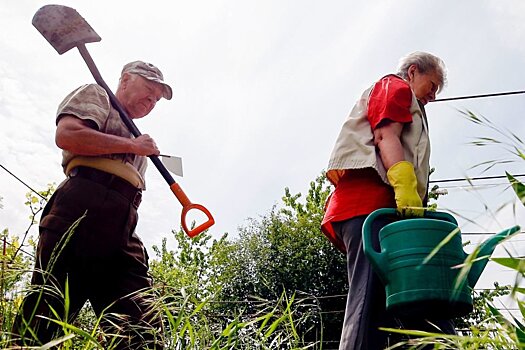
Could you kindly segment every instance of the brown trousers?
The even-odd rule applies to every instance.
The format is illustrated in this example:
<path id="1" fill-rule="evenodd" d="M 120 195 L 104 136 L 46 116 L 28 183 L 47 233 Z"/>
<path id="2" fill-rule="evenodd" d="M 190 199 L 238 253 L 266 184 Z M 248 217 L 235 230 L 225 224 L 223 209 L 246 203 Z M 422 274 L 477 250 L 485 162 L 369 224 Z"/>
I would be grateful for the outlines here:
<path id="1" fill-rule="evenodd" d="M 32 289 L 25 298 L 15 324 L 13 332 L 20 345 L 43 344 L 61 335 L 62 326 L 43 317 L 72 323 L 85 303 L 89 300 L 97 316 L 103 315 L 103 325 L 107 343 L 105 348 L 126 349 L 162 349 L 162 326 L 160 317 L 153 306 L 154 299 L 151 290 L 152 282 L 148 275 L 148 256 L 141 241 L 134 232 L 138 217 L 137 212 L 139 202 L 133 191 L 122 186 L 112 186 L 117 183 L 103 173 L 100 181 L 78 176 L 67 179 L 52 196 L 42 215 L 35 270 L 32 277 Z M 72 232 L 70 226 L 85 214 Z"/>

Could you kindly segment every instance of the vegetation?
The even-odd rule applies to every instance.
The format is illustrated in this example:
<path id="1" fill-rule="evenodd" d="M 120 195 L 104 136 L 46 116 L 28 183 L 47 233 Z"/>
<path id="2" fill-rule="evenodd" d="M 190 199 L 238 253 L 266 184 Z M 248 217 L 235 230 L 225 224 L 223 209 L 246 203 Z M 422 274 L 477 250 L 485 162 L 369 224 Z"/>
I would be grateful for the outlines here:
<path id="1" fill-rule="evenodd" d="M 239 238 L 231 239 L 226 235 L 214 241 L 208 231 L 191 240 L 180 230 L 171 232 L 177 243 L 174 250 L 168 249 L 167 239 L 163 239 L 161 245 L 153 247 L 154 257 L 151 262 L 151 273 L 155 283 L 154 291 L 158 301 L 157 309 L 162 311 L 168 349 L 282 349 L 322 348 L 321 341 L 337 343 L 342 323 L 346 289 L 346 274 L 344 257 L 318 232 L 323 213 L 323 206 L 329 191 L 324 178 L 320 177 L 312 182 L 304 203 L 300 203 L 300 194 L 293 195 L 286 188 L 282 208 L 274 208 L 265 216 L 240 229 Z M 1 302 L 3 319 L 0 347 L 6 347 L 10 341 L 10 331 L 15 313 L 26 290 L 34 257 L 34 243 L 28 235 L 29 229 L 37 222 L 33 219 L 42 209 L 46 200 L 29 194 L 26 203 L 31 211 L 30 224 L 20 243 L 16 237 L 5 237 L 11 248 L 2 258 L 9 261 L 9 269 L 3 269 Z M 72 325 L 57 316 L 55 321 L 63 327 L 65 335 L 53 343 L 64 349 L 110 349 L 116 336 L 104 333 L 100 322 L 88 303 Z M 47 199 L 54 190 L 51 185 L 42 195 Z M 22 254 L 22 248 L 32 250 L 30 254 Z M 66 303 L 69 297 L 66 292 L 64 296 Z"/>
<path id="2" fill-rule="evenodd" d="M 202 234 L 190 241 L 182 231 L 173 232 L 177 245 L 176 251 L 168 251 L 165 238 L 161 247 L 153 247 L 157 259 L 151 263 L 152 274 L 159 288 L 168 288 L 188 297 L 187 303 L 196 309 L 204 299 L 208 303 L 200 309 L 210 315 L 210 320 L 225 328 L 231 320 L 249 323 L 258 318 L 275 312 L 274 308 L 285 300 L 294 300 L 293 315 L 297 320 L 291 328 L 296 333 L 293 338 L 303 345 L 316 343 L 323 337 L 326 343 L 332 342 L 337 343 L 340 335 L 346 290 L 346 267 L 344 258 L 319 231 L 323 213 L 323 206 L 329 192 L 323 176 L 312 182 L 304 204 L 299 202 L 300 194 L 293 195 L 286 188 L 282 209 L 273 208 L 270 213 L 259 220 L 251 220 L 249 225 L 240 229 L 238 238 L 230 239 L 225 235 L 221 239 L 211 241 L 209 234 Z"/>
<path id="3" fill-rule="evenodd" d="M 171 233 L 177 244 L 170 250 L 166 237 L 160 245 L 153 247 L 153 257 L 150 263 L 157 303 L 156 308 L 161 314 L 164 322 L 164 335 L 167 349 L 332 349 L 338 346 L 347 290 L 345 257 L 337 251 L 319 231 L 325 201 L 330 191 L 325 178 L 321 176 L 311 182 L 305 198 L 286 189 L 280 205 L 273 208 L 265 215 L 240 228 L 235 239 L 225 235 L 215 240 L 208 231 L 190 240 L 180 229 Z M 520 300 L 525 290 L 518 285 L 525 272 L 525 258 L 511 256 L 492 260 L 516 272 L 517 277 L 515 286 L 496 286 L 493 291 L 479 291 L 475 298 L 475 313 L 457 321 L 458 327 L 468 331 L 453 336 L 419 332 L 388 330 L 418 337 L 402 344 L 395 344 L 393 348 L 407 347 L 417 349 L 429 344 L 435 349 L 525 349 L 525 303 Z M 10 331 L 16 311 L 27 287 L 34 257 L 35 243 L 28 234 L 43 206 L 55 188 L 51 185 L 37 196 L 29 194 L 26 203 L 30 211 L 30 224 L 24 234 L 13 234 L 6 228 L 1 231 L 0 239 L 4 247 L 0 262 L 0 348 L 7 348 L 11 343 Z M 100 327 L 102 318 L 95 315 L 87 303 L 74 323 L 69 324 L 57 316 L 55 320 L 64 328 L 64 336 L 48 344 L 46 348 L 77 349 L 112 349 L 118 338 Z M 502 133 L 506 142 L 496 142 L 487 137 L 473 143 L 477 146 L 503 145 L 521 160 L 525 160 L 522 141 L 514 135 Z M 515 299 L 520 311 L 519 316 L 500 312 L 494 305 L 494 299 L 508 294 Z M 511 186 L 521 202 L 525 204 L 525 185 L 511 175 L 506 174 Z M 465 116 L 478 125 L 486 125 L 488 120 L 465 111 Z M 508 162 L 497 161 L 483 163 L 486 169 Z M 443 193 L 436 192 L 434 199 Z"/>

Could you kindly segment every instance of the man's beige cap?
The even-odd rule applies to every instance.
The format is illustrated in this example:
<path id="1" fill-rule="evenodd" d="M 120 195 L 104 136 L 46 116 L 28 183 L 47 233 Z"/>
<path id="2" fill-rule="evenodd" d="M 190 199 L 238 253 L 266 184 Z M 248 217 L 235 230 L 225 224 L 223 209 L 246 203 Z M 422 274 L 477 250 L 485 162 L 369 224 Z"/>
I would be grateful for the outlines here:
<path id="1" fill-rule="evenodd" d="M 141 61 L 135 61 L 129 63 L 124 66 L 121 74 L 128 73 L 137 74 L 148 80 L 156 82 L 162 84 L 163 88 L 163 97 L 169 101 L 172 97 L 172 88 L 168 84 L 164 82 L 163 74 L 157 67 L 152 64 Z"/>

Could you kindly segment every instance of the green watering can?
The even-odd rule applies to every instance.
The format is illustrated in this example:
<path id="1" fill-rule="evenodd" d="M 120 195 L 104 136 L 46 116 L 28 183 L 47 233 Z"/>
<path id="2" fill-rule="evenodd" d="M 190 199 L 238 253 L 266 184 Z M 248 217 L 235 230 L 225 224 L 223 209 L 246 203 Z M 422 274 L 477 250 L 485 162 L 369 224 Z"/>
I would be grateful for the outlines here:
<path id="1" fill-rule="evenodd" d="M 377 251 L 373 248 L 371 230 L 372 223 L 380 216 L 396 216 L 396 209 L 384 208 L 375 211 L 366 218 L 363 227 L 363 244 L 364 252 L 376 272 L 385 286 L 386 296 L 386 309 L 399 316 L 424 318 L 445 319 L 462 316 L 471 312 L 473 308 L 472 291 L 488 261 L 488 257 L 492 254 L 498 243 L 508 236 L 518 231 L 520 227 L 516 226 L 498 233 L 481 244 L 477 258 L 471 266 L 468 277 L 458 283 L 457 278 L 461 269 L 456 266 L 463 264 L 468 255 L 464 252 L 457 222 L 452 215 L 442 212 L 426 212 L 423 218 L 404 219 L 388 224 L 381 229 L 379 235 L 381 252 Z M 434 255 L 430 255 L 440 243 L 444 245 Z M 445 243 L 444 241 L 450 234 L 454 233 L 452 238 Z"/>

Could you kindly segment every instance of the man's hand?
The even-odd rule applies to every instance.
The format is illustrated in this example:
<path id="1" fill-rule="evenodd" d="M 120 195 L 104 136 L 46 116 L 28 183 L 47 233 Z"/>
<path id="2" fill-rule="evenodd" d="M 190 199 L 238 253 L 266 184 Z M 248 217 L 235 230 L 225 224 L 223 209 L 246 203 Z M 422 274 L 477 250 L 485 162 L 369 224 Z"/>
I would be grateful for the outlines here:
<path id="1" fill-rule="evenodd" d="M 158 155 L 161 153 L 160 152 L 156 145 L 155 141 L 147 134 L 143 134 L 133 140 L 133 146 L 135 154 L 143 156 Z"/>
<path id="2" fill-rule="evenodd" d="M 422 217 L 424 214 L 424 210 L 422 207 L 422 201 L 417 191 L 417 180 L 412 163 L 405 161 L 400 161 L 391 166 L 388 170 L 387 177 L 391 185 L 394 189 L 397 207 L 397 211 L 404 217 Z"/>

